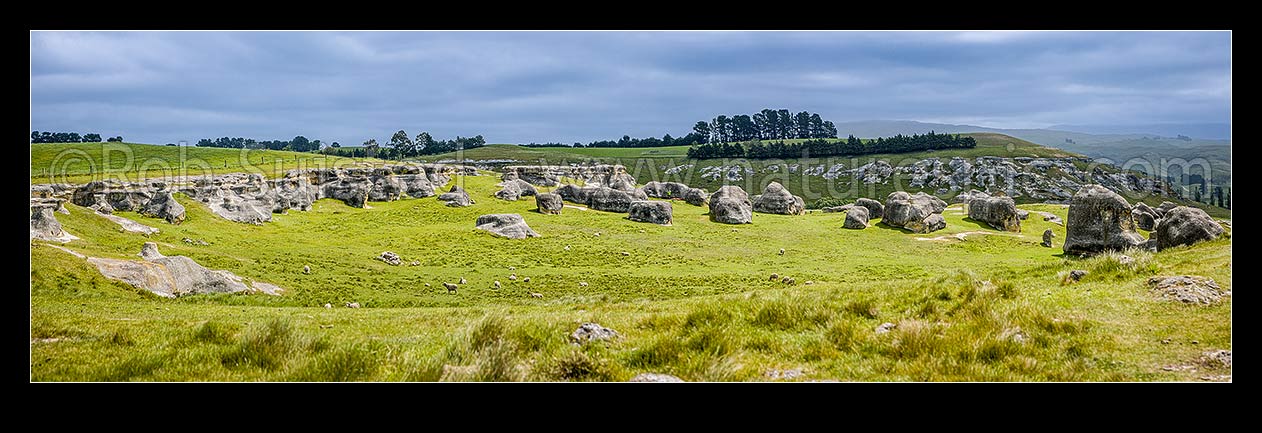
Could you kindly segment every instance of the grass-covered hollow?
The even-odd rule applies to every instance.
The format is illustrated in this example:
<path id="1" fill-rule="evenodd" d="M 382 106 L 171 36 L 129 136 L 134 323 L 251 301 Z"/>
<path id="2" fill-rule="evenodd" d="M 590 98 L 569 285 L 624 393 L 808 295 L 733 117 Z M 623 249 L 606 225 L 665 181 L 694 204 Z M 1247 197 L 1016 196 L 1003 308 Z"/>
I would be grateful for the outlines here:
<path id="1" fill-rule="evenodd" d="M 843 230 L 844 213 L 815 213 L 799 216 L 755 214 L 753 224 L 734 226 L 709 222 L 706 209 L 675 201 L 671 227 L 632 222 L 621 214 L 565 207 L 561 215 L 538 214 L 533 199 L 511 202 L 494 199 L 496 176 L 457 177 L 478 204 L 452 209 L 432 198 L 373 203 L 361 210 L 333 200 L 320 200 L 310 212 L 292 211 L 258 227 L 216 218 L 199 202 L 177 195 L 189 214 L 181 226 L 123 211 L 119 214 L 163 230 L 149 237 L 120 231 L 116 224 L 69 203 L 70 215 L 56 214 L 66 230 L 81 238 L 63 246 L 92 257 L 134 258 L 145 241 L 157 242 L 163 254 L 190 256 L 202 265 L 284 287 L 285 295 L 199 295 L 167 300 L 104 277 L 85 261 L 38 241 L 31 244 L 31 378 L 36 381 L 620 381 L 645 372 L 672 374 L 690 381 L 768 380 L 769 370 L 801 369 L 805 374 L 790 380 L 935 381 L 984 380 L 1196 380 L 1215 371 L 1161 368 L 1195 363 L 1203 351 L 1231 348 L 1231 297 L 1214 306 L 1192 307 L 1151 296 L 1144 280 L 1155 275 L 1191 274 L 1212 277 L 1225 289 L 1231 290 L 1231 238 L 1155 253 L 1125 252 L 1135 261 L 1125 266 L 1116 254 L 1084 259 L 1062 255 L 1059 246 L 1066 232 L 1032 212 L 1019 233 L 1000 232 L 967 218 L 958 204 L 945 210 L 946 230 L 916 235 L 877 223 L 864 230 Z M 519 213 L 543 237 L 509 241 L 472 228 L 478 214 Z M 584 321 L 618 330 L 620 338 L 576 346 L 567 336 Z M 1021 205 L 1023 209 L 1066 215 L 1064 205 Z M 1063 285 L 1061 275 L 1075 268 L 1091 272 L 1080 281 Z M 391 266 L 376 258 L 385 250 L 401 255 L 403 266 Z M 1038 246 L 1045 228 L 1056 233 L 1056 249 Z M 768 279 L 772 273 L 795 278 L 795 286 Z M 467 279 L 454 295 L 441 285 Z M 206 246 L 182 242 L 184 238 L 206 241 Z M 358 302 L 365 308 L 343 308 L 346 302 Z"/>

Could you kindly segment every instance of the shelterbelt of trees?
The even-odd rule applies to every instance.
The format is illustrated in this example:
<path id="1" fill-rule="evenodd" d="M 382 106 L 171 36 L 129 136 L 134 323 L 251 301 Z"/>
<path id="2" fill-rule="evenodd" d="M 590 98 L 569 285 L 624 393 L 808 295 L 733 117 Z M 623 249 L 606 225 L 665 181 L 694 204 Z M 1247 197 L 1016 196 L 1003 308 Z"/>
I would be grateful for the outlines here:
<path id="1" fill-rule="evenodd" d="M 905 136 L 900 134 L 892 137 L 863 141 L 851 135 L 845 140 L 832 140 L 820 138 L 791 143 L 782 140 L 768 143 L 753 141 L 745 143 L 710 143 L 694 145 L 688 151 L 687 156 L 692 159 L 735 158 L 765 159 L 770 158 L 798 158 L 807 155 L 814 157 L 887 153 L 900 153 L 939 149 L 964 148 L 972 148 L 976 146 L 976 140 L 970 137 L 948 134 L 937 134 L 932 131 L 928 134 Z"/>
<path id="2" fill-rule="evenodd" d="M 87 133 L 81 134 L 74 132 L 42 132 L 37 130 L 31 132 L 31 143 L 77 143 L 81 142 L 88 143 L 103 142 L 101 135 L 96 133 Z M 106 141 L 113 142 L 122 142 L 122 136 L 115 137 L 109 137 Z"/>
<path id="3" fill-rule="evenodd" d="M 530 143 L 522 146 L 529 147 L 597 147 L 620 148 L 679 146 L 712 143 L 722 143 L 757 140 L 837 138 L 837 130 L 833 122 L 823 120 L 819 114 L 804 111 L 793 114 L 787 109 L 764 109 L 755 114 L 721 115 L 715 117 L 709 122 L 699 121 L 694 124 L 693 131 L 683 137 L 675 138 L 668 134 L 659 139 L 655 137 L 635 138 L 625 135 L 619 140 L 594 141 L 584 145 L 578 142 L 572 144 L 554 143 Z"/>

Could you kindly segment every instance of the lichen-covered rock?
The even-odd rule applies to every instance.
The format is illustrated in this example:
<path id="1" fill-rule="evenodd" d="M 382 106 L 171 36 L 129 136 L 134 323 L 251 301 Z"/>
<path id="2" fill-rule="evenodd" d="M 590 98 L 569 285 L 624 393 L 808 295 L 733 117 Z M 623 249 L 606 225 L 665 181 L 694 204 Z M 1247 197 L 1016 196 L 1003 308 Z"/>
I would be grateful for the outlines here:
<path id="1" fill-rule="evenodd" d="M 849 229 L 866 229 L 869 218 L 869 212 L 867 208 L 862 206 L 854 206 L 847 211 L 845 221 L 844 219 L 843 227 Z"/>
<path id="2" fill-rule="evenodd" d="M 904 228 L 916 233 L 927 233 L 945 228 L 945 221 L 940 214 L 946 208 L 946 203 L 936 197 L 920 192 L 915 195 L 900 191 L 896 191 L 888 196 L 885 206 L 882 222 L 891 226 Z"/>
<path id="3" fill-rule="evenodd" d="M 973 197 L 968 203 L 968 215 L 971 219 L 987 223 L 995 229 L 1014 232 L 1020 232 L 1020 219 L 1013 199 L 1009 197 L 987 197 Z"/>
<path id="4" fill-rule="evenodd" d="M 752 223 L 752 213 L 753 205 L 746 192 L 738 186 L 726 185 L 721 187 L 709 197 L 709 216 L 711 221 L 728 224 L 743 224 Z"/>
<path id="5" fill-rule="evenodd" d="M 373 186 L 366 178 L 354 178 L 346 177 L 325 183 L 321 185 L 321 197 L 337 199 L 352 207 L 363 208 L 368 199 L 369 193 Z"/>
<path id="6" fill-rule="evenodd" d="M 612 339 L 618 337 L 618 333 L 612 329 L 604 327 L 596 323 L 584 323 L 570 335 L 571 339 L 575 342 L 580 344 L 595 341 Z"/>
<path id="7" fill-rule="evenodd" d="M 754 212 L 790 215 L 800 215 L 805 213 L 804 201 L 801 197 L 793 195 L 778 182 L 771 182 L 764 188 L 763 193 L 753 198 L 752 203 Z"/>
<path id="8" fill-rule="evenodd" d="M 698 206 L 708 206 L 710 194 L 706 190 L 699 188 L 689 188 L 683 192 L 683 197 L 684 201 L 691 205 Z"/>
<path id="9" fill-rule="evenodd" d="M 466 207 L 475 203 L 463 188 L 458 185 L 453 185 L 449 191 L 440 195 L 437 200 L 445 202 L 447 206 L 454 207 Z"/>
<path id="10" fill-rule="evenodd" d="M 549 214 L 561 214 L 563 206 L 563 202 L 560 195 L 553 193 L 541 193 L 536 195 L 537 208 L 540 213 Z"/>
<path id="11" fill-rule="evenodd" d="M 1147 280 L 1150 290 L 1156 293 L 1161 298 L 1178 301 L 1187 304 L 1211 305 L 1218 302 L 1225 296 L 1231 296 L 1231 291 L 1224 291 L 1213 279 L 1204 277 L 1183 275 L 1181 276 L 1164 276 L 1152 277 Z"/>
<path id="12" fill-rule="evenodd" d="M 881 202 L 867 198 L 860 198 L 852 205 L 861 206 L 867 209 L 868 217 L 870 219 L 884 218 L 884 206 Z"/>
<path id="13" fill-rule="evenodd" d="M 185 218 L 185 208 L 175 200 L 170 192 L 162 192 L 155 195 L 139 212 L 144 215 L 156 218 L 161 218 L 172 224 L 179 224 L 183 222 Z"/>
<path id="14" fill-rule="evenodd" d="M 386 263 L 394 266 L 398 266 L 402 264 L 401 258 L 398 254 L 388 251 L 384 251 L 379 255 L 379 259 Z"/>
<path id="15" fill-rule="evenodd" d="M 479 216 L 474 224 L 476 229 L 488 231 L 496 235 L 512 239 L 523 239 L 529 237 L 539 237 L 540 235 L 531 229 L 525 222 L 520 214 L 489 214 Z"/>
<path id="16" fill-rule="evenodd" d="M 640 200 L 631 202 L 628 213 L 628 218 L 633 221 L 650 223 L 664 225 L 668 225 L 672 224 L 672 206 L 670 202 L 662 201 L 655 201 Z"/>
<path id="17" fill-rule="evenodd" d="M 1202 209 L 1183 206 L 1179 206 L 1167 211 L 1156 227 L 1152 236 L 1156 241 L 1156 246 L 1158 250 L 1184 245 L 1190 245 L 1200 242 L 1214 240 L 1226 231 Z"/>
<path id="18" fill-rule="evenodd" d="M 1134 222 L 1131 216 L 1131 207 L 1123 197 L 1099 185 L 1086 185 L 1074 195 L 1069 206 L 1066 224 L 1066 238 L 1063 244 L 1063 252 L 1070 254 L 1083 255 L 1112 250 L 1120 250 L 1141 245 L 1145 241 L 1135 230 Z"/>
<path id="19" fill-rule="evenodd" d="M 587 204 L 591 209 L 612 212 L 624 213 L 628 211 L 632 201 L 637 200 L 631 192 L 602 186 L 603 187 L 594 187 L 588 195 L 588 200 Z"/>

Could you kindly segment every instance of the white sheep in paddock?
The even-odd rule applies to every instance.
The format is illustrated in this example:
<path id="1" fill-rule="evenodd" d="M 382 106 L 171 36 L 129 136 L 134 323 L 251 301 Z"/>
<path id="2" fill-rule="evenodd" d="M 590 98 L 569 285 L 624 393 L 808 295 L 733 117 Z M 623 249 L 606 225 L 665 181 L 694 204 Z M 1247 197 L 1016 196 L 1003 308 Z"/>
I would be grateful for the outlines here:
<path id="1" fill-rule="evenodd" d="M 501 283 L 497 280 L 493 282 L 493 288 L 498 289 L 502 288 L 501 287 Z"/>
<path id="2" fill-rule="evenodd" d="M 540 293 L 532 293 L 534 292 L 530 293 L 530 297 L 538 299 L 543 299 L 544 296 Z"/>

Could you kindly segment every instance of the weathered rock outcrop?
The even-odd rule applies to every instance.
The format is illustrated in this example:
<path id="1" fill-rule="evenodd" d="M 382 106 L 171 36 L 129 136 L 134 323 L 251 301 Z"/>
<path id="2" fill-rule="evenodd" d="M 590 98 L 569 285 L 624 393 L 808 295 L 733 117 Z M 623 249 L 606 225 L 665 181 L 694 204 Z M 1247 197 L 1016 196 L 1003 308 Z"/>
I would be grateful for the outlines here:
<path id="1" fill-rule="evenodd" d="M 1224 290 L 1211 278 L 1196 276 L 1180 275 L 1182 276 L 1162 276 L 1152 277 L 1147 280 L 1150 290 L 1156 293 L 1159 297 L 1188 304 L 1210 305 L 1219 302 L 1225 296 L 1231 296 L 1231 290 Z"/>
<path id="2" fill-rule="evenodd" d="M 563 202 L 560 195 L 553 193 L 541 193 L 536 195 L 537 210 L 541 213 L 548 214 L 561 214 L 563 206 Z"/>
<path id="3" fill-rule="evenodd" d="M 866 229 L 869 218 L 869 212 L 867 208 L 862 206 L 855 206 L 846 211 L 846 217 L 843 224 L 843 227 L 849 229 Z"/>
<path id="4" fill-rule="evenodd" d="M 38 207 L 32 209 L 30 220 L 30 238 L 34 239 L 59 242 L 65 243 L 78 238 L 64 231 L 61 225 L 55 217 L 52 207 Z"/>
<path id="5" fill-rule="evenodd" d="M 1132 217 L 1134 218 L 1137 228 L 1148 231 L 1153 231 L 1160 219 L 1158 215 L 1157 211 L 1142 202 L 1137 202 L 1132 209 Z"/>
<path id="6" fill-rule="evenodd" d="M 1042 239 L 1041 246 L 1051 248 L 1053 245 L 1053 239 L 1055 236 L 1054 232 L 1050 229 L 1046 229 L 1042 235 Z"/>
<path id="7" fill-rule="evenodd" d="M 530 228 L 525 222 L 520 214 L 490 214 L 477 217 L 475 225 L 476 229 L 488 231 L 496 235 L 512 239 L 523 239 L 529 237 L 539 237 L 540 235 Z"/>
<path id="8" fill-rule="evenodd" d="M 1009 197 L 993 197 L 986 195 L 978 195 L 971 198 L 968 203 L 968 217 L 974 220 L 986 223 L 995 229 L 1014 232 L 1020 232 L 1020 219 L 1013 199 Z"/>
<path id="9" fill-rule="evenodd" d="M 1085 255 L 1111 250 L 1120 250 L 1141 245 L 1145 240 L 1137 233 L 1131 215 L 1131 207 L 1123 197 L 1100 185 L 1086 185 L 1073 196 L 1069 206 L 1066 224 L 1066 238 L 1063 244 L 1063 251 L 1070 254 Z"/>
<path id="10" fill-rule="evenodd" d="M 183 222 L 185 218 L 185 208 L 175 200 L 170 192 L 160 192 L 154 194 L 153 198 L 138 212 L 149 217 L 161 218 L 172 224 L 179 224 Z"/>
<path id="11" fill-rule="evenodd" d="M 633 221 L 644 222 L 663 225 L 671 225 L 673 221 L 672 212 L 672 203 L 664 201 L 656 201 L 639 200 L 631 202 L 628 212 L 628 218 Z"/>
<path id="12" fill-rule="evenodd" d="M 920 192 L 914 195 L 900 191 L 896 191 L 888 196 L 885 206 L 882 222 L 891 226 L 904 228 L 916 233 L 927 233 L 945 228 L 945 221 L 940 214 L 946 208 L 946 203 L 936 197 Z"/>
<path id="13" fill-rule="evenodd" d="M 475 203 L 463 188 L 458 185 L 453 185 L 449 191 L 438 196 L 438 200 L 445 202 L 447 206 L 454 207 L 464 207 L 469 206 Z"/>
<path id="14" fill-rule="evenodd" d="M 629 191 L 635 189 L 636 180 L 627 173 L 625 167 L 621 165 L 601 165 L 551 166 L 509 166 L 503 167 L 502 180 L 520 179 L 533 185 L 544 186 L 557 186 L 562 177 L 581 181 L 587 186 L 604 186 L 623 191 Z"/>
<path id="15" fill-rule="evenodd" d="M 752 216 L 753 204 L 744 190 L 737 186 L 727 185 L 721 187 L 709 197 L 709 216 L 711 221 L 729 224 L 743 224 L 752 223 Z"/>
<path id="16" fill-rule="evenodd" d="M 126 232 L 137 233 L 145 235 L 155 234 L 160 232 L 160 230 L 154 227 L 148 226 L 120 216 L 96 212 L 96 214 L 117 224 Z"/>
<path id="17" fill-rule="evenodd" d="M 805 207 L 803 199 L 801 197 L 793 195 L 778 182 L 771 182 L 764 189 L 762 194 L 753 197 L 752 202 L 754 211 L 762 213 L 766 213 L 790 215 L 800 215 L 805 213 Z"/>
<path id="18" fill-rule="evenodd" d="M 188 257 L 180 256 L 165 256 L 159 253 L 155 243 L 148 242 L 142 248 L 140 255 L 144 261 L 139 261 L 88 257 L 87 261 L 97 267 L 103 275 L 109 278 L 122 281 L 164 297 L 173 297 L 190 294 L 211 293 L 259 292 L 274 295 L 279 295 L 279 288 L 270 284 L 255 282 L 248 284 L 240 277 L 228 271 L 207 269 Z"/>
<path id="19" fill-rule="evenodd" d="M 662 182 L 652 181 L 645 184 L 643 189 L 648 197 L 668 199 L 671 198 L 685 198 L 687 191 L 691 188 L 685 184 L 676 182 Z"/>
<path id="20" fill-rule="evenodd" d="M 879 201 L 867 198 L 858 198 L 854 204 L 856 206 L 861 206 L 867 209 L 869 219 L 884 218 L 884 205 Z"/>
<path id="21" fill-rule="evenodd" d="M 506 180 L 500 183 L 501 190 L 494 193 L 495 197 L 505 200 L 512 201 L 518 200 L 523 196 L 533 196 L 537 194 L 536 188 L 527 182 L 519 179 Z"/>
<path id="22" fill-rule="evenodd" d="M 624 213 L 629 210 L 631 202 L 639 199 L 632 192 L 606 187 L 595 187 L 588 197 L 588 205 L 591 209 L 604 211 Z"/>
<path id="23" fill-rule="evenodd" d="M 1166 212 L 1164 217 L 1160 221 L 1152 235 L 1156 242 L 1156 248 L 1160 250 L 1183 245 L 1190 245 L 1200 242 L 1212 240 L 1223 234 L 1225 230 L 1202 209 L 1183 206 L 1178 206 Z"/>
<path id="24" fill-rule="evenodd" d="M 696 206 L 707 206 L 709 203 L 709 198 L 710 194 L 705 190 L 700 188 L 688 188 L 684 193 L 683 198 L 686 203 Z"/>

